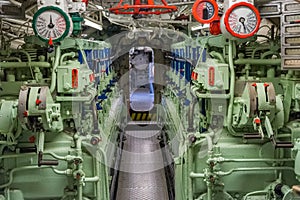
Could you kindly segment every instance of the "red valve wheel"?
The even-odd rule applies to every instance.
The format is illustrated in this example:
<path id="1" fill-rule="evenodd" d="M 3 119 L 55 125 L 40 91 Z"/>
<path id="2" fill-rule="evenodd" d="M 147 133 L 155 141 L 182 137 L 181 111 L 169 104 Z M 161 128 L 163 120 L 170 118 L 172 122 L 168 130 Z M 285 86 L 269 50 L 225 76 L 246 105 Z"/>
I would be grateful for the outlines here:
<path id="1" fill-rule="evenodd" d="M 170 6 L 167 4 L 165 0 L 161 0 L 163 4 L 161 5 L 155 5 L 153 0 L 148 0 L 148 4 L 143 4 L 137 3 L 136 5 L 122 4 L 124 0 L 120 0 L 119 4 L 115 7 L 109 9 L 109 11 L 115 14 L 140 14 L 145 15 L 154 14 L 158 15 L 168 13 L 173 12 L 177 10 L 177 7 L 175 6 Z M 138 0 L 135 2 L 139 2 Z"/>

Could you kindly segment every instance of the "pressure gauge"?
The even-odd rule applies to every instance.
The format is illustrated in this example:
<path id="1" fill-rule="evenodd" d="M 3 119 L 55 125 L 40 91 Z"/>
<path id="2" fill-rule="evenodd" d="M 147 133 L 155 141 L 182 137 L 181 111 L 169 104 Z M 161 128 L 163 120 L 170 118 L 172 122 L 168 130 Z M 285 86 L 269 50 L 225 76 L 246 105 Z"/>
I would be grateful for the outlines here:
<path id="1" fill-rule="evenodd" d="M 260 24 L 260 20 L 261 22 L 259 11 L 252 4 L 245 2 L 241 2 L 233 5 L 226 11 L 224 18 L 224 22 L 226 30 L 233 36 L 239 38 L 247 38 L 252 36 L 258 31 Z"/>
<path id="2" fill-rule="evenodd" d="M 197 0 L 194 4 L 192 10 L 193 15 L 195 19 L 199 22 L 203 24 L 209 23 L 216 19 L 216 18 L 218 15 L 218 7 L 217 3 L 213 0 Z"/>
<path id="3" fill-rule="evenodd" d="M 44 41 L 48 41 L 51 37 L 54 43 L 62 40 L 67 36 L 71 34 L 72 30 L 72 25 L 71 21 L 70 16 L 61 9 L 59 7 L 51 6 L 47 6 L 39 9 L 36 13 L 33 18 L 33 28 L 35 33 L 40 39 Z"/>

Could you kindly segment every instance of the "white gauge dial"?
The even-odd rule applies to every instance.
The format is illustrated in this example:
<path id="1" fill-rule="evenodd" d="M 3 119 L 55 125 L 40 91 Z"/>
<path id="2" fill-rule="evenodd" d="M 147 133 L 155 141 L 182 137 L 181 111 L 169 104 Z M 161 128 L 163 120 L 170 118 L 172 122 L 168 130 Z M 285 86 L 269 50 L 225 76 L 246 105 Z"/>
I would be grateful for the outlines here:
<path id="1" fill-rule="evenodd" d="M 254 35 L 257 31 L 259 27 L 260 23 L 260 18 L 258 10 L 251 4 L 244 2 L 239 2 L 241 3 L 234 4 L 225 14 L 225 22 L 226 28 L 230 34 L 231 33 L 234 36 L 240 38 L 246 38 Z"/>
<path id="2" fill-rule="evenodd" d="M 235 9 L 229 16 L 229 25 L 230 27 L 235 33 L 240 34 L 248 34 L 252 32 L 253 32 L 256 27 L 257 22 L 257 18 L 254 13 L 250 8 L 246 7 L 240 7 L 239 9 Z"/>
<path id="3" fill-rule="evenodd" d="M 60 8 L 51 6 L 50 7 L 46 7 L 42 8 L 38 11 L 34 17 L 33 23 L 33 27 L 35 31 L 36 34 L 43 40 L 49 40 L 51 37 L 53 41 L 57 41 L 62 39 L 68 35 L 69 34 L 70 26 L 70 21 L 69 16 L 65 13 Z"/>
<path id="4" fill-rule="evenodd" d="M 48 11 L 48 12 L 43 14 L 43 15 L 38 16 L 37 21 L 37 30 L 39 35 L 45 38 L 50 38 L 56 39 L 62 36 L 64 32 L 66 29 L 66 21 L 58 12 L 54 11 Z"/>

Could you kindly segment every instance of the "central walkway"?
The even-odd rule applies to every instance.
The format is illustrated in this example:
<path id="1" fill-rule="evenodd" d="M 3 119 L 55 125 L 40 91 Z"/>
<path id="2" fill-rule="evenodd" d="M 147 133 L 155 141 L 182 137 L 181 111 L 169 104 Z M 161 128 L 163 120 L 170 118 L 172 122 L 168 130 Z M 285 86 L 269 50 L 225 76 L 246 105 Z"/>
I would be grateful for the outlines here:
<path id="1" fill-rule="evenodd" d="M 162 152 L 157 138 L 161 131 L 157 128 L 153 130 L 146 125 L 146 127 L 135 125 L 128 130 L 126 130 L 125 135 L 126 139 L 124 144 L 119 172 L 118 186 L 116 198 L 118 200 L 168 200 L 168 192 L 164 168 L 164 164 Z"/>

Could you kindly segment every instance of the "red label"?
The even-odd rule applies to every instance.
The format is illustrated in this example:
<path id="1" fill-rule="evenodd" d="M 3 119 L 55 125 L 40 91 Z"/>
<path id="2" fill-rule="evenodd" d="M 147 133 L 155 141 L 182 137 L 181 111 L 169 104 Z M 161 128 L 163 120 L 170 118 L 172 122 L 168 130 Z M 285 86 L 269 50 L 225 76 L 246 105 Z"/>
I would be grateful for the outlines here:
<path id="1" fill-rule="evenodd" d="M 89 76 L 90 82 L 92 82 L 96 79 L 95 78 L 94 74 L 90 74 Z"/>
<path id="2" fill-rule="evenodd" d="M 197 73 L 193 71 L 191 77 L 194 81 L 196 81 L 198 77 L 198 73 Z"/>
<path id="3" fill-rule="evenodd" d="M 212 86 L 216 85 L 215 84 L 215 68 L 213 67 L 209 67 L 208 76 L 209 74 L 209 78 L 208 82 L 209 80 L 209 85 Z"/>
<path id="4" fill-rule="evenodd" d="M 72 72 L 72 88 L 78 88 L 78 70 L 77 69 L 73 69 Z"/>

